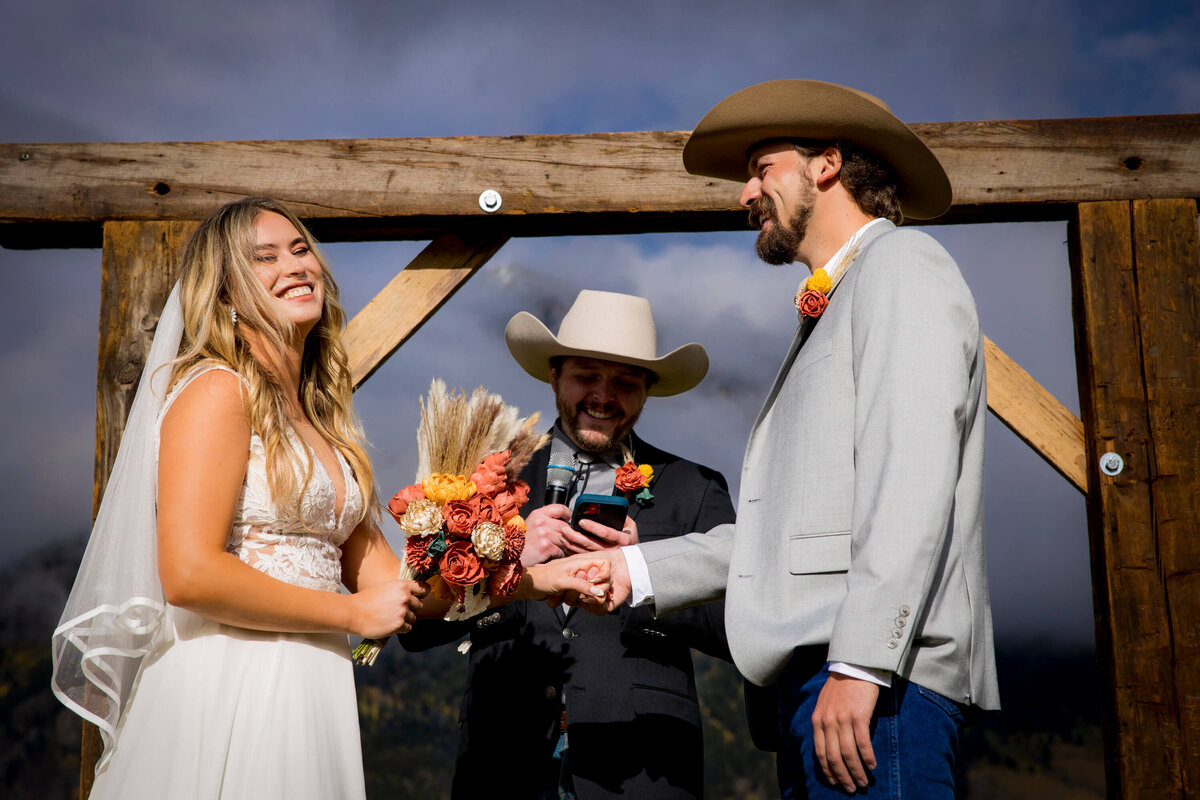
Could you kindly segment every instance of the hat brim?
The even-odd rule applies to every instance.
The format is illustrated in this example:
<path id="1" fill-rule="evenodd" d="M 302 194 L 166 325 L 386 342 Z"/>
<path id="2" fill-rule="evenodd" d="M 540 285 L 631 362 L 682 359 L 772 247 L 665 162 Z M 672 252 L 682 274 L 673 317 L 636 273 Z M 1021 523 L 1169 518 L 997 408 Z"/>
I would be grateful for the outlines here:
<path id="1" fill-rule="evenodd" d="M 932 219 L 943 214 L 953 201 L 952 187 L 944 169 L 927 145 L 878 99 L 848 87 L 813 80 L 789 79 L 764 82 L 741 90 L 721 101 L 698 123 L 683 149 L 683 164 L 689 173 L 742 182 L 748 179 L 748 158 L 755 145 L 774 139 L 811 139 L 821 141 L 846 140 L 880 157 L 895 171 L 900 183 L 899 197 L 904 215 L 914 219 Z"/>
<path id="2" fill-rule="evenodd" d="M 506 327 L 505 340 L 510 352 L 519 365 L 531 376 L 543 382 L 550 383 L 550 358 L 572 356 L 616 362 L 644 368 L 654 373 L 657 378 L 647 391 L 649 396 L 670 396 L 690 390 L 700 383 L 708 372 L 709 362 L 705 349 L 698 343 L 686 344 L 660 357 L 649 359 L 617 353 L 571 347 L 560 342 L 542 322 L 527 312 L 520 312 L 512 318 Z"/>

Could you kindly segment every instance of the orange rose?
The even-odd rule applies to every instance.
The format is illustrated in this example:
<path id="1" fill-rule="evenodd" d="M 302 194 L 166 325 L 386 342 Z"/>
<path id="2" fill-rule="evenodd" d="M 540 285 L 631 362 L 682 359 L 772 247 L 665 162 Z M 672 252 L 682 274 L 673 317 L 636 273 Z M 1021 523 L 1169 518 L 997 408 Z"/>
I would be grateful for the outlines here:
<path id="1" fill-rule="evenodd" d="M 477 523 L 489 522 L 499 525 L 503 525 L 503 520 L 494 500 L 484 495 L 476 495 L 468 501 L 476 511 L 477 519 Z"/>
<path id="2" fill-rule="evenodd" d="M 492 495 L 505 488 L 507 480 L 506 468 L 510 458 L 509 452 L 505 450 L 488 454 L 470 477 L 471 481 L 475 483 L 477 492 L 481 494 Z"/>
<path id="3" fill-rule="evenodd" d="M 488 594 L 494 596 L 507 596 L 515 593 L 520 583 L 523 571 L 519 563 L 510 562 L 500 564 L 488 578 Z"/>
<path id="4" fill-rule="evenodd" d="M 435 537 L 408 536 L 405 547 L 405 562 L 412 567 L 415 573 L 419 575 L 428 571 L 434 566 L 434 560 L 428 556 L 429 547 Z"/>
<path id="5" fill-rule="evenodd" d="M 519 527 L 510 523 L 504 530 L 504 548 L 503 561 L 510 562 L 519 561 L 522 554 L 526 539 L 524 526 L 523 524 Z"/>
<path id="6" fill-rule="evenodd" d="M 615 486 L 617 490 L 624 492 L 640 490 L 646 486 L 648 482 L 647 478 L 632 461 L 628 461 L 617 469 L 615 479 Z"/>
<path id="7" fill-rule="evenodd" d="M 439 572 L 442 579 L 454 594 L 456 598 L 461 600 L 465 588 L 473 585 L 485 577 L 486 573 L 475 553 L 470 541 L 456 539 L 448 544 L 447 549 L 439 564 Z"/>
<path id="8" fill-rule="evenodd" d="M 522 480 L 517 480 L 507 485 L 505 490 L 495 496 L 494 501 L 503 521 L 508 522 L 514 515 L 518 514 L 522 507 L 528 502 L 529 488 L 528 484 Z"/>
<path id="9" fill-rule="evenodd" d="M 401 490 L 388 502 L 388 512 L 399 522 L 403 516 L 408 506 L 411 501 L 425 497 L 423 486 L 418 484 L 409 486 Z"/>
<path id="10" fill-rule="evenodd" d="M 797 300 L 797 307 L 801 315 L 805 317 L 819 317 L 823 312 L 828 304 L 828 299 L 825 295 L 815 291 L 809 290 L 805 290 Z"/>
<path id="11" fill-rule="evenodd" d="M 475 498 L 471 500 L 453 500 L 446 503 L 442 508 L 442 513 L 445 523 L 447 532 L 458 538 L 468 538 L 474 528 L 480 520 Z"/>

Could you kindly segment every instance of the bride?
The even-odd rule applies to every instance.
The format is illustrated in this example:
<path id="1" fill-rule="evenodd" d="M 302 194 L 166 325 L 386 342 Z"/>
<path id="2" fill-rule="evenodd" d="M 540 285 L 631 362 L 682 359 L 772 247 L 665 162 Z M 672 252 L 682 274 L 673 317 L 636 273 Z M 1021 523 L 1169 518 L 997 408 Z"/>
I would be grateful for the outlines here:
<path id="1" fill-rule="evenodd" d="M 181 277 L 164 310 L 89 545 L 53 643 L 55 693 L 67 706 L 100 727 L 104 745 L 91 798 L 230 797 L 352 798 L 365 796 L 355 694 L 347 634 L 378 639 L 408 631 L 415 617 L 443 615 L 447 605 L 428 596 L 425 584 L 396 579 L 402 566 L 379 530 L 372 471 L 351 406 L 351 381 L 341 337 L 344 316 L 333 279 L 300 220 L 275 200 L 251 199 L 228 204 L 202 223 L 184 248 Z M 604 577 L 594 569 L 591 581 L 550 565 L 530 568 L 517 596 L 603 595 Z"/>

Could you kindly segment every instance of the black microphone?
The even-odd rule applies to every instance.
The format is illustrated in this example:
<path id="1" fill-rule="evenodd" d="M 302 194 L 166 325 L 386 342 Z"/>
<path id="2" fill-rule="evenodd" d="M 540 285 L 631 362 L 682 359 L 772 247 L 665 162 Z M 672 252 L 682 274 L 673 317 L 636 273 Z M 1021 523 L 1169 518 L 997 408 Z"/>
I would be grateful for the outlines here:
<path id="1" fill-rule="evenodd" d="M 565 504 L 568 496 L 569 486 L 576 469 L 576 460 L 574 451 L 568 444 L 555 437 L 551 449 L 546 476 L 545 505 L 556 504 Z"/>

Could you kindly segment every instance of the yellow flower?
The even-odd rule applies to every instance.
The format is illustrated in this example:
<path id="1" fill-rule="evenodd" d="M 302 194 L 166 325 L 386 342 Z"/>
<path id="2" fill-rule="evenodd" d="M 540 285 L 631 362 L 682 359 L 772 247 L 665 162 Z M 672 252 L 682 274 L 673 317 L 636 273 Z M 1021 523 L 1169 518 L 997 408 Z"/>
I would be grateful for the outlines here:
<path id="1" fill-rule="evenodd" d="M 645 477 L 647 484 L 653 478 L 653 467 L 648 464 L 640 464 L 637 468 L 640 473 Z"/>
<path id="2" fill-rule="evenodd" d="M 807 280 L 805 286 L 806 290 L 815 291 L 824 294 L 828 294 L 832 288 L 832 281 L 824 268 L 817 268 Z"/>
<path id="3" fill-rule="evenodd" d="M 421 481 L 427 498 L 441 505 L 453 500 L 467 500 L 475 494 L 476 490 L 475 483 L 469 480 L 464 476 L 435 473 Z"/>
<path id="4" fill-rule="evenodd" d="M 521 515 L 515 515 L 505 522 L 505 526 L 517 526 L 523 533 L 528 529 L 525 521 Z"/>

